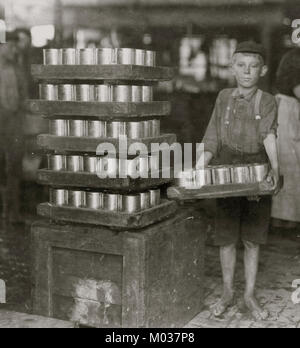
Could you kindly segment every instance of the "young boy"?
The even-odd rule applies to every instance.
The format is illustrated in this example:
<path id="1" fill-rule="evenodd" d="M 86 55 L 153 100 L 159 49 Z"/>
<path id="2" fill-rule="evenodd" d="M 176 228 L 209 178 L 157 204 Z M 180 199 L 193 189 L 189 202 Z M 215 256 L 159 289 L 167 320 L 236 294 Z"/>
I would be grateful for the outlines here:
<path id="1" fill-rule="evenodd" d="M 203 157 L 205 166 L 211 163 L 221 165 L 255 163 L 270 163 L 272 168 L 266 180 L 274 182 L 274 187 L 278 191 L 279 169 L 276 141 L 277 117 L 277 108 L 275 98 L 271 95 L 258 90 L 258 83 L 261 77 L 265 76 L 268 70 L 265 64 L 265 55 L 263 47 L 253 42 L 244 42 L 239 44 L 232 59 L 232 70 L 237 82 L 237 89 L 228 89 L 221 91 L 217 99 L 213 115 L 204 138 L 205 150 Z M 223 276 L 224 288 L 223 296 L 217 304 L 213 306 L 213 313 L 217 317 L 225 313 L 234 301 L 234 279 L 236 260 L 236 245 L 240 236 L 245 247 L 245 256 L 244 254 L 246 286 L 244 297 L 246 305 L 256 320 L 265 320 L 270 314 L 262 308 L 255 297 L 255 289 L 259 260 L 260 245 L 266 244 L 271 210 L 271 197 L 258 198 L 253 197 L 252 199 L 242 198 L 217 199 L 216 226 L 216 245 L 220 247 L 220 253 Z"/>

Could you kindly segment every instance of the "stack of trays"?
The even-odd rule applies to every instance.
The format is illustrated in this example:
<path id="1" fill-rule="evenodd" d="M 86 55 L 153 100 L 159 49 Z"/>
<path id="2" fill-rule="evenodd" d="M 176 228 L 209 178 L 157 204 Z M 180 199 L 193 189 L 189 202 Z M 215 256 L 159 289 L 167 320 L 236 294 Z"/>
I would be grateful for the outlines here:
<path id="1" fill-rule="evenodd" d="M 153 85 L 161 81 L 170 80 L 173 73 L 172 69 L 156 67 L 156 53 L 152 51 L 122 48 L 88 49 L 75 49 L 69 48 L 44 50 L 44 60 L 43 65 L 34 66 L 32 70 L 35 78 L 40 84 L 40 99 L 30 101 L 29 105 L 33 112 L 45 116 L 49 119 L 49 133 L 38 137 L 38 143 L 48 151 L 48 168 L 38 172 L 39 183 L 50 186 L 50 202 L 40 205 L 38 209 L 39 215 L 58 221 L 100 225 L 115 228 L 123 227 L 128 229 L 142 228 L 167 218 L 176 212 L 177 203 L 160 199 L 161 188 L 173 180 L 159 177 L 162 170 L 159 156 L 153 154 L 152 144 L 173 143 L 177 137 L 171 134 L 160 135 L 161 118 L 170 114 L 170 102 L 153 102 Z M 131 156 L 130 145 L 138 143 L 150 151 L 144 151 L 144 156 L 138 156 L 138 150 Z M 100 145 L 108 145 L 111 150 L 98 150 Z M 127 136 L 126 146 L 120 141 Z"/>
<path id="2" fill-rule="evenodd" d="M 267 183 L 266 180 L 269 170 L 269 164 L 240 164 L 242 165 L 226 166 L 211 166 L 201 170 L 194 170 L 178 173 L 175 186 L 168 189 L 168 196 L 170 199 L 181 200 L 208 199 L 233 197 L 273 195 L 274 191 L 273 183 Z"/>
<path id="3" fill-rule="evenodd" d="M 48 49 L 44 50 L 44 65 L 110 65 L 114 64 L 123 65 L 134 65 L 154 67 L 156 66 L 156 52 L 145 50 L 126 48 L 105 48 L 95 49 L 91 48 L 81 49 L 67 48 L 65 49 Z"/>

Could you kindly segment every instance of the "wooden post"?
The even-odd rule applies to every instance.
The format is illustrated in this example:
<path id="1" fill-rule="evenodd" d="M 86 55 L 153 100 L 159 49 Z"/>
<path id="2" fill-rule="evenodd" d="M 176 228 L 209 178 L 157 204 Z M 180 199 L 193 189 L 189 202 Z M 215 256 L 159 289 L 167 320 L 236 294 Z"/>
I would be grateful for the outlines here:
<path id="1" fill-rule="evenodd" d="M 61 0 L 55 0 L 55 7 L 54 11 L 55 19 L 55 28 L 56 32 L 55 39 L 55 43 L 57 47 L 62 47 L 63 37 L 63 6 L 61 2 Z"/>

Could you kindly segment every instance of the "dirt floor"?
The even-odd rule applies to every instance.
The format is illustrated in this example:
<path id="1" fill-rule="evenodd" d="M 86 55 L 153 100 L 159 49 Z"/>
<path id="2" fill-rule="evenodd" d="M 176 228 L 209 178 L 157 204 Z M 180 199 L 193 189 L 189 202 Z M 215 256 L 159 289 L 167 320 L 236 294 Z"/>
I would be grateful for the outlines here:
<path id="1" fill-rule="evenodd" d="M 221 273 L 219 261 L 218 249 L 211 246 L 209 240 L 206 253 L 205 310 L 188 324 L 187 328 L 204 328 L 225 327 L 234 328 L 267 327 L 300 328 L 300 304 L 292 303 L 292 295 L 295 290 L 292 286 L 293 281 L 300 278 L 300 229 L 291 231 L 276 230 L 271 232 L 269 244 L 262 249 L 257 293 L 261 302 L 271 313 L 270 319 L 265 322 L 256 322 L 252 320 L 240 301 L 221 319 L 217 320 L 213 318 L 208 308 L 217 301 L 221 293 Z M 0 220 L 0 278 L 6 282 L 7 288 L 7 304 L 4 308 L 22 312 L 31 312 L 31 277 L 30 227 L 32 220 L 28 219 L 24 226 L 10 226 Z M 239 258 L 237 268 L 236 286 L 238 298 L 242 299 L 244 280 L 242 251 L 242 246 L 239 251 Z"/>

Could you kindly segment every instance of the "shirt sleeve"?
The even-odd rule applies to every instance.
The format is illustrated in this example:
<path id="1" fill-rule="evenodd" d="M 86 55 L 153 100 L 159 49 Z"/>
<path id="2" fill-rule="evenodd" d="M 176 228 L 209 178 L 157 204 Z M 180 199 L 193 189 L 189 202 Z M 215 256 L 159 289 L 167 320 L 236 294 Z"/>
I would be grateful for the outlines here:
<path id="1" fill-rule="evenodd" d="M 262 143 L 265 139 L 266 139 L 269 134 L 273 134 L 277 137 L 278 119 L 278 110 L 276 100 L 272 95 L 271 99 L 270 97 L 264 106 L 263 105 L 262 112 L 262 119 L 260 123 L 260 135 Z"/>
<path id="2" fill-rule="evenodd" d="M 218 97 L 211 119 L 208 126 L 204 137 L 203 140 L 205 152 L 209 152 L 213 154 L 214 157 L 216 157 L 218 152 L 219 144 L 220 138 L 219 140 L 218 129 L 219 105 L 219 97 Z"/>

